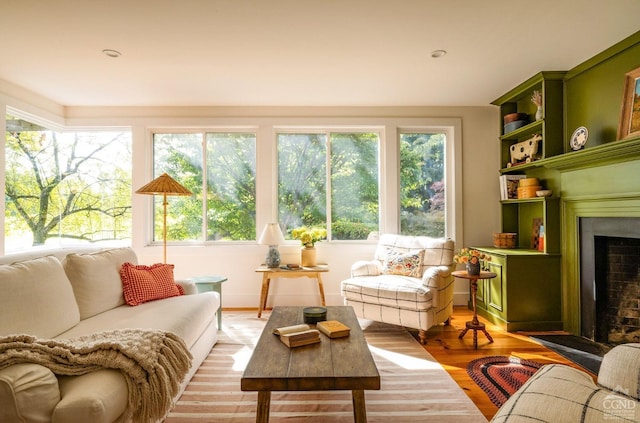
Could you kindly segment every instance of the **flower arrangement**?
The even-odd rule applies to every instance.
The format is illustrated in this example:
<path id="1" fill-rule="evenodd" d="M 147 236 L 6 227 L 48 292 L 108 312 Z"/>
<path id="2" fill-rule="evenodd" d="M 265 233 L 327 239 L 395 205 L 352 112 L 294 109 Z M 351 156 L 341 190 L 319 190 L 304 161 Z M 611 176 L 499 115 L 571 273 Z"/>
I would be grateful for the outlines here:
<path id="1" fill-rule="evenodd" d="M 486 260 L 487 261 L 491 259 L 491 257 L 477 250 L 467 248 L 463 248 L 458 251 L 454 257 L 454 261 L 457 263 L 466 264 L 466 263 L 477 264 L 482 262 Z"/>
<path id="2" fill-rule="evenodd" d="M 316 242 L 326 238 L 327 234 L 326 229 L 315 227 L 309 227 L 303 226 L 292 230 L 291 234 L 294 239 L 300 240 L 303 245 L 307 247 L 313 247 Z"/>

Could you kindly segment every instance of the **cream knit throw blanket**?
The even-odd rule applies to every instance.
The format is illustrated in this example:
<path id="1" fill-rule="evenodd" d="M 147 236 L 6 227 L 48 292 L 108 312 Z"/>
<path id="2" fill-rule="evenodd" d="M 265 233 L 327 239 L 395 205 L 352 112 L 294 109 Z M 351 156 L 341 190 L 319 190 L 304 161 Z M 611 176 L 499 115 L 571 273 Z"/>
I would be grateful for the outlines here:
<path id="1" fill-rule="evenodd" d="M 127 381 L 129 397 L 126 416 L 136 422 L 155 421 L 164 417 L 172 405 L 173 398 L 178 392 L 180 384 L 190 367 L 192 356 L 182 339 L 169 332 L 135 329 L 124 329 L 107 331 L 71 339 L 41 339 L 28 335 L 11 335 L 0 338 L 0 369 L 19 363 L 36 363 L 49 368 L 57 375 L 79 375 L 100 369 L 107 368 L 120 370 Z"/>

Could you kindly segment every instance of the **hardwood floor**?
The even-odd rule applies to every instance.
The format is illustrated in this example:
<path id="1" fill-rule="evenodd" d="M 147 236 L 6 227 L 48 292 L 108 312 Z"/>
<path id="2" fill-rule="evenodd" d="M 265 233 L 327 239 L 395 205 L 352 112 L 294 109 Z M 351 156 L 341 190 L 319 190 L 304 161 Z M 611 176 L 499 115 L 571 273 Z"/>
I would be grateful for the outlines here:
<path id="1" fill-rule="evenodd" d="M 451 325 L 434 328 L 427 333 L 427 344 L 424 348 L 442 365 L 485 416 L 489 420 L 493 417 L 497 410 L 489 398 L 468 375 L 466 369 L 467 365 L 471 360 L 485 356 L 500 355 L 510 356 L 511 355 L 544 363 L 562 363 L 584 370 L 584 369 L 531 339 L 525 334 L 506 332 L 484 319 L 480 318 L 495 341 L 491 344 L 482 332 L 478 332 L 478 350 L 473 349 L 473 332 L 469 331 L 462 340 L 458 337 L 466 322 L 472 319 L 472 312 L 465 307 L 455 307 Z"/>

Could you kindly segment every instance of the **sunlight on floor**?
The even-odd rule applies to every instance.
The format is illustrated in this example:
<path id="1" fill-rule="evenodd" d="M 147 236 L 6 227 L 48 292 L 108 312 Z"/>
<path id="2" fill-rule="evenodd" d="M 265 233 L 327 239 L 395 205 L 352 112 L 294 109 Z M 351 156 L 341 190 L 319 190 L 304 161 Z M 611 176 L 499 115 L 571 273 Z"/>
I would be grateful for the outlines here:
<path id="1" fill-rule="evenodd" d="M 410 370 L 418 370 L 441 369 L 441 367 L 439 363 L 402 354 L 396 353 L 369 345 L 369 348 L 372 353 L 380 356 L 403 368 Z"/>
<path id="2" fill-rule="evenodd" d="M 247 364 L 251 357 L 253 349 L 245 346 L 236 353 L 232 355 L 234 362 L 232 369 L 235 371 L 242 371 L 246 368 Z"/>

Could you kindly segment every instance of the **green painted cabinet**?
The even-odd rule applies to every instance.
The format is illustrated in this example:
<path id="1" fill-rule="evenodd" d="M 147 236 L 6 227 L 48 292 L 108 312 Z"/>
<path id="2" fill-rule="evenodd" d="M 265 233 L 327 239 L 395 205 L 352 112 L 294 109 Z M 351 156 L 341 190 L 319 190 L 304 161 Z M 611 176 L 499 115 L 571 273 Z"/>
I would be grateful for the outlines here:
<path id="1" fill-rule="evenodd" d="M 496 273 L 496 278 L 483 280 L 479 280 L 476 298 L 478 314 L 508 331 L 541 331 L 562 329 L 560 273 L 560 255 L 542 253 L 532 250 L 518 249 L 510 250 L 486 247 L 477 248 L 492 257 L 486 266 L 487 270 Z"/>
<path id="2" fill-rule="evenodd" d="M 566 72 L 540 72 L 493 102 L 500 108 L 501 129 L 500 144 L 500 174 L 520 174 L 530 178 L 538 178 L 544 188 L 553 190 L 553 196 L 502 200 L 500 205 L 502 232 L 517 233 L 516 248 L 473 247 L 490 255 L 491 259 L 486 266 L 488 270 L 497 274 L 496 278 L 478 281 L 476 300 L 479 314 L 508 331 L 561 330 L 563 325 L 561 312 L 560 225 L 559 175 L 556 170 L 545 168 L 542 163 L 564 153 L 563 140 L 563 78 Z M 529 140 L 534 136 L 540 139 L 538 149 L 527 161 L 513 163 L 510 152 L 513 145 Z M 529 115 L 529 123 L 522 127 L 505 133 L 502 117 L 512 112 Z M 532 248 L 537 241 L 537 226 L 540 222 L 544 226 L 545 235 L 544 247 L 540 250 Z M 536 118 L 536 107 L 531 100 L 534 90 L 542 94 L 542 109 Z"/>

